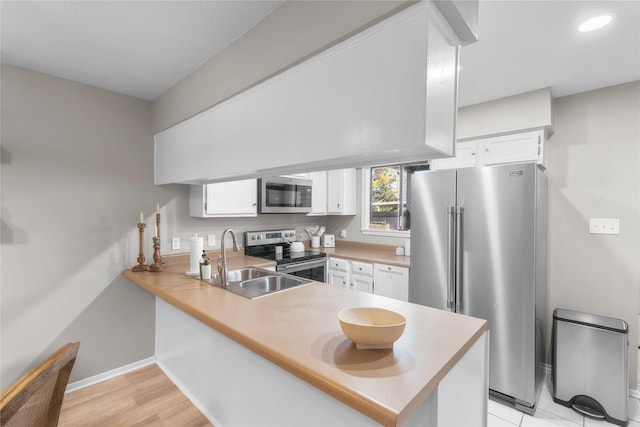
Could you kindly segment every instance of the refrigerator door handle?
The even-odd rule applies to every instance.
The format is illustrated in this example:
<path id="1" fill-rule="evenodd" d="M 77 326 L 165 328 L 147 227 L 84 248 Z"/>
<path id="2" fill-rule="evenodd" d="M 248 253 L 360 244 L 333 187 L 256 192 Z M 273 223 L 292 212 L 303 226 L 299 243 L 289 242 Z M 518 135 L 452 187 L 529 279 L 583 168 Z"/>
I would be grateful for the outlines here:
<path id="1" fill-rule="evenodd" d="M 454 242 L 455 238 L 455 206 L 448 206 L 447 209 L 448 224 L 447 235 L 447 279 L 446 277 L 447 285 L 447 300 L 446 307 L 453 311 L 455 308 L 455 303 L 454 284 L 456 272 L 455 269 L 455 246 Z"/>
<path id="2" fill-rule="evenodd" d="M 456 213 L 456 239 L 455 248 L 456 252 L 455 261 L 455 311 L 461 313 L 463 308 L 462 294 L 463 280 L 463 249 L 462 240 L 464 207 L 458 207 Z"/>

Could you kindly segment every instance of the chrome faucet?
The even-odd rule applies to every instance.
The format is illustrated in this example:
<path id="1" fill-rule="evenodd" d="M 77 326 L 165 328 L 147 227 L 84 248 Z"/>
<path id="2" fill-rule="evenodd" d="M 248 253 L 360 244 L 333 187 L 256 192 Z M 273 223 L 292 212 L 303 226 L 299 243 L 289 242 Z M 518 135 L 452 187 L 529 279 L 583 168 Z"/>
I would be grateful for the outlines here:
<path id="1" fill-rule="evenodd" d="M 239 251 L 240 249 L 237 239 L 236 233 L 231 229 L 225 229 L 222 234 L 221 239 L 221 253 L 217 259 L 217 267 L 219 274 L 222 286 L 226 287 L 228 286 L 227 277 L 227 261 L 225 243 L 226 236 L 229 232 L 231 234 L 233 243 L 233 251 Z"/>

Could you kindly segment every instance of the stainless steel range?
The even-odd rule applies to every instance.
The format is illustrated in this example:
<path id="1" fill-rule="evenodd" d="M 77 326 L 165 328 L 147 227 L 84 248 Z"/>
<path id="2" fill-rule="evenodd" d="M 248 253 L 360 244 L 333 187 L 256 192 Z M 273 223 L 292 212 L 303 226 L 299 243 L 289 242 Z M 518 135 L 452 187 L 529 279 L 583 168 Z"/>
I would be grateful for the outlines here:
<path id="1" fill-rule="evenodd" d="M 295 230 L 289 229 L 281 230 L 251 231 L 245 232 L 245 255 L 268 259 L 277 262 L 276 271 L 294 275 L 300 277 L 322 282 L 326 282 L 326 254 L 322 252 L 305 250 L 300 252 L 291 252 L 291 243 L 296 241 L 296 235 Z"/>

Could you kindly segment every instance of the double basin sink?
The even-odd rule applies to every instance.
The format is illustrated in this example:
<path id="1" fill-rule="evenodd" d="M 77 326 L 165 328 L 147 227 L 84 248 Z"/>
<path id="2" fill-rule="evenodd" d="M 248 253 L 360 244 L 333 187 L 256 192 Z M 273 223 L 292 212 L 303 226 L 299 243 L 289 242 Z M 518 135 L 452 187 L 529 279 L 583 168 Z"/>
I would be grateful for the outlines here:
<path id="1" fill-rule="evenodd" d="M 247 298 L 253 299 L 265 295 L 270 294 L 312 282 L 312 280 L 302 278 L 283 273 L 252 267 L 227 271 L 227 280 L 228 284 L 226 287 L 222 285 L 220 277 L 216 272 L 208 282 L 213 285 L 224 288 L 229 291 Z"/>

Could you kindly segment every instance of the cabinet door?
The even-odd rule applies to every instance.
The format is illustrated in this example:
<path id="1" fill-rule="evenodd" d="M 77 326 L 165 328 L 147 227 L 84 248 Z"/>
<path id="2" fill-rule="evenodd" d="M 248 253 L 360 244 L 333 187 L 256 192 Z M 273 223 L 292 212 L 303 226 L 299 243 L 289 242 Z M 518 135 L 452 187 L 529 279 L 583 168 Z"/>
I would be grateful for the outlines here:
<path id="1" fill-rule="evenodd" d="M 487 165 L 531 161 L 544 165 L 544 131 L 525 132 L 524 133 L 507 135 L 496 137 L 488 138 L 478 141 L 481 145 L 483 164 Z"/>
<path id="2" fill-rule="evenodd" d="M 430 169 L 434 170 L 449 169 L 472 167 L 476 167 L 478 163 L 477 143 L 473 141 L 456 142 L 456 154 L 453 158 L 435 159 L 430 162 Z"/>
<path id="3" fill-rule="evenodd" d="M 210 184 L 205 185 L 202 190 L 204 196 L 200 201 L 196 199 L 192 200 L 194 188 L 200 186 L 192 186 L 190 200 L 190 212 L 191 216 L 207 217 L 253 217 L 257 216 L 257 182 L 254 178 L 248 180 L 244 180 Z"/>
<path id="4" fill-rule="evenodd" d="M 309 173 L 309 177 L 312 181 L 312 209 L 308 216 L 320 215 L 327 215 L 327 171 L 320 171 L 318 172 Z"/>
<path id="5" fill-rule="evenodd" d="M 408 277 L 408 269 L 403 267 L 399 267 L 380 264 L 374 264 L 374 286 L 373 293 L 379 295 L 385 296 L 405 301 L 408 301 L 408 288 L 409 284 Z"/>
<path id="6" fill-rule="evenodd" d="M 350 287 L 349 273 L 347 271 L 337 270 L 330 270 L 328 276 L 329 283 L 334 286 L 343 287 L 347 288 Z"/>
<path id="7" fill-rule="evenodd" d="M 373 292 L 373 276 L 368 276 L 357 274 L 351 274 L 351 288 L 360 291 L 371 293 Z"/>
<path id="8" fill-rule="evenodd" d="M 341 169 L 339 170 L 332 170 L 327 172 L 327 213 L 337 215 L 356 215 L 356 169 Z"/>
<path id="9" fill-rule="evenodd" d="M 352 261 L 351 264 L 351 271 L 354 275 L 355 274 L 373 277 L 373 264 L 369 263 L 365 263 L 356 261 Z"/>

